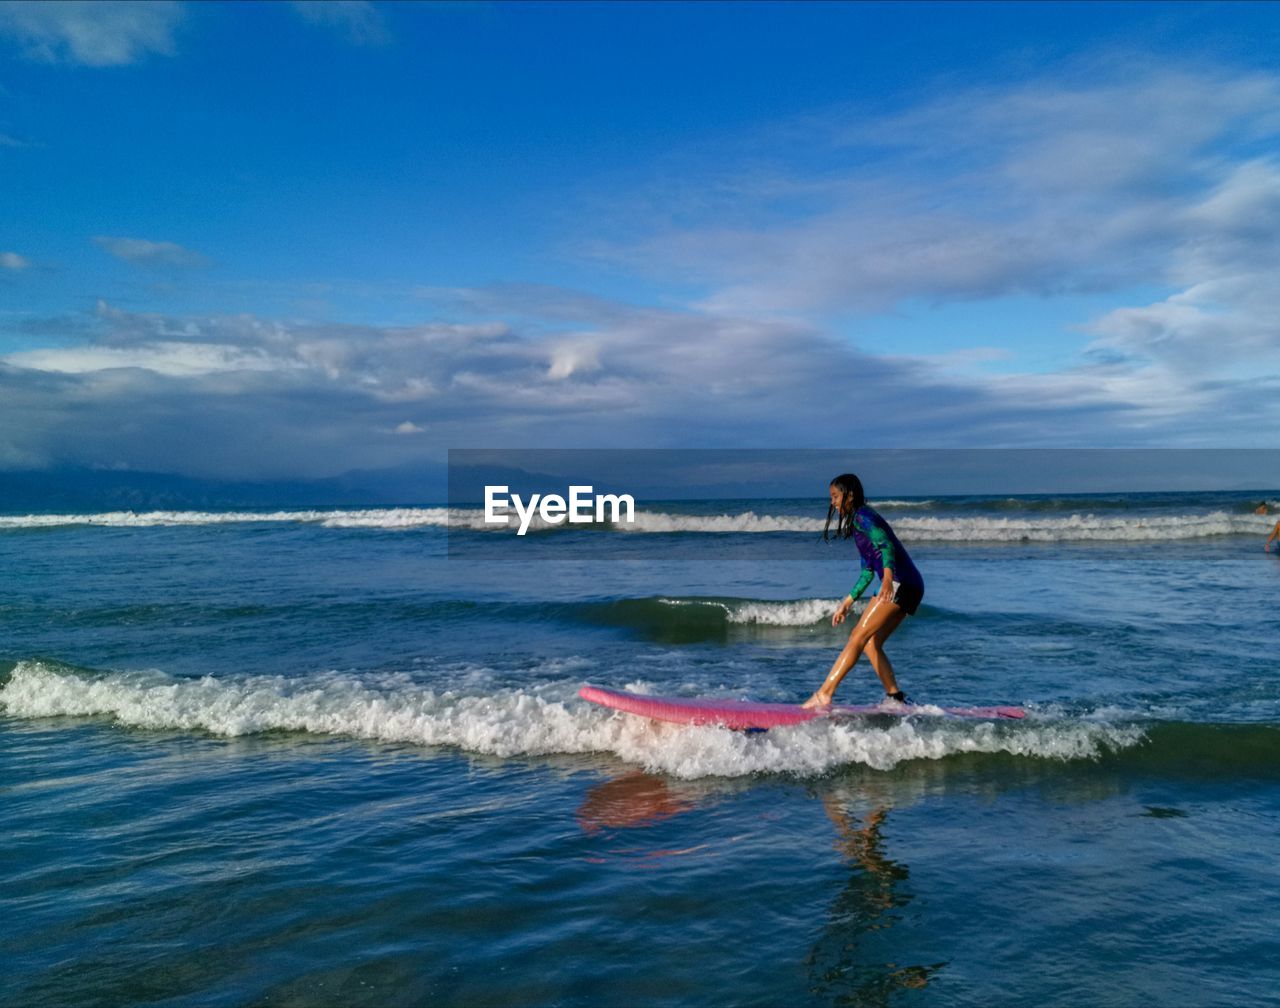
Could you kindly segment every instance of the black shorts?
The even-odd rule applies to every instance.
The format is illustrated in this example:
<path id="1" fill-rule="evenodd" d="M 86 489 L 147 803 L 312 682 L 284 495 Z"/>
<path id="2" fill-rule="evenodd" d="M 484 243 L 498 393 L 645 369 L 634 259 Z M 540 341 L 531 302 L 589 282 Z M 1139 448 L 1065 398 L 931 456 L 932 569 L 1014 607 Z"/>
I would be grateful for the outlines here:
<path id="1" fill-rule="evenodd" d="M 893 583 L 894 591 L 891 600 L 897 605 L 908 615 L 915 615 L 923 597 L 924 591 L 922 582 L 915 581 L 904 583 L 896 581 Z"/>

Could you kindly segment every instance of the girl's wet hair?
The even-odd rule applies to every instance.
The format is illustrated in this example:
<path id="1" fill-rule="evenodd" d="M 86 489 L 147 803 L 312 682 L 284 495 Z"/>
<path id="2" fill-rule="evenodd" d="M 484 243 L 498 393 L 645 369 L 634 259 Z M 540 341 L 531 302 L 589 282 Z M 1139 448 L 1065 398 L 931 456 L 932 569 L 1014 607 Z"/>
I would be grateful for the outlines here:
<path id="1" fill-rule="evenodd" d="M 824 540 L 830 539 L 832 517 L 836 518 L 835 538 L 842 539 L 850 537 L 853 533 L 853 517 L 855 512 L 865 504 L 865 495 L 860 479 L 854 474 L 844 473 L 830 481 L 830 485 L 838 488 L 842 494 L 840 507 L 829 505 L 823 536 Z"/>

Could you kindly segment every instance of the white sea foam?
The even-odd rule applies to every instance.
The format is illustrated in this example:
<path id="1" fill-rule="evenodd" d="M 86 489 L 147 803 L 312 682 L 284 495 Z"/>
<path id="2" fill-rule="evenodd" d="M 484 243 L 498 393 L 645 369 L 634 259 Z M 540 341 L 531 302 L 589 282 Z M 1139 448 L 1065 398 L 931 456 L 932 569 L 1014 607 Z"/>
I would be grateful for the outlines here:
<path id="1" fill-rule="evenodd" d="M 637 511 L 634 523 L 614 526 L 619 531 L 643 533 L 735 533 L 822 532 L 825 520 L 795 515 L 760 515 L 753 511 L 707 515 Z"/>
<path id="2" fill-rule="evenodd" d="M 1183 540 L 1240 534 L 1265 534 L 1273 526 L 1273 517 L 1216 512 L 1167 515 L 1037 515 L 1010 517 L 964 516 L 905 516 L 894 519 L 894 527 L 904 539 L 914 542 L 1048 542 Z M 68 526 L 144 527 L 279 523 L 307 524 L 329 528 L 403 530 L 437 528 L 514 533 L 505 525 L 486 523 L 481 508 L 407 508 L 254 511 L 123 511 L 83 514 L 37 514 L 0 516 L 0 529 L 29 529 Z M 796 515 L 759 514 L 751 511 L 707 515 L 637 510 L 634 524 L 620 523 L 609 526 L 615 531 L 637 534 L 711 534 L 822 533 L 825 519 Z M 536 531 L 563 529 L 564 525 L 550 524 L 535 516 L 530 527 Z"/>
<path id="3" fill-rule="evenodd" d="M 905 537 L 922 542 L 1068 542 L 1182 540 L 1241 534 L 1265 534 L 1274 524 L 1268 517 L 1217 512 L 1202 514 L 1123 516 L 1084 514 L 1007 517 L 963 516 L 899 517 L 894 520 L 894 527 Z M 758 514 L 753 511 L 707 515 L 636 511 L 635 522 L 611 525 L 613 531 L 658 534 L 711 534 L 822 533 L 826 520 L 795 515 Z M 481 510 L 439 508 L 327 513 L 320 522 L 328 527 L 410 528 L 435 525 L 479 531 L 504 531 L 507 527 L 485 523 Z M 566 526 L 546 522 L 536 515 L 529 526 L 536 531 L 557 530 Z"/>
<path id="4" fill-rule="evenodd" d="M 840 601 L 822 598 L 778 602 L 766 601 L 750 602 L 727 606 L 729 623 L 779 626 L 805 626 L 828 622 Z"/>
<path id="5" fill-rule="evenodd" d="M 309 524 L 332 528 L 362 528 L 401 529 L 456 526 L 479 529 L 493 528 L 484 524 L 482 512 L 468 509 L 426 508 L 387 508 L 383 509 L 355 509 L 251 511 L 185 511 L 159 510 L 142 512 L 124 511 L 78 514 L 37 514 L 0 516 L 0 529 L 27 529 L 69 526 L 94 526 L 129 528 L 250 524 Z"/>
<path id="6" fill-rule="evenodd" d="M 1252 515 L 1234 515 L 1219 511 L 1206 514 L 1158 515 L 1119 517 L 1088 514 L 1020 518 L 956 517 L 908 517 L 897 520 L 894 525 L 900 536 L 916 541 L 1048 542 L 1183 540 L 1228 535 L 1257 533 L 1268 528 L 1267 519 Z"/>
<path id="7" fill-rule="evenodd" d="M 900 517 L 893 520 L 894 527 L 901 537 L 916 542 L 1055 542 L 1181 540 L 1240 534 L 1261 534 L 1272 528 L 1272 521 L 1262 516 L 1229 514 L 1221 511 L 1204 514 L 1126 516 L 1097 516 L 1092 514 L 1040 515 L 1025 517 L 943 516 Z M 795 516 L 760 515 L 752 512 L 706 516 L 637 511 L 637 522 L 626 531 L 658 533 L 735 533 L 822 532 L 825 521 Z"/>
<path id="8" fill-rule="evenodd" d="M 679 778 L 738 777 L 757 773 L 820 774 L 851 763 L 887 770 L 906 760 L 937 759 L 965 752 L 1002 752 L 1020 756 L 1063 759 L 1095 758 L 1108 749 L 1135 745 L 1144 738 L 1138 727 L 1083 721 L 999 723 L 905 720 L 884 727 L 854 720 L 824 720 L 751 736 L 711 727 L 694 728 L 660 723 L 595 707 L 576 698 L 576 680 L 533 687 L 472 692 L 428 689 L 403 676 L 365 677 L 333 673 L 293 680 L 274 677 L 185 680 L 155 672 L 88 675 L 36 662 L 19 662 L 0 694 L 0 706 L 13 717 L 109 716 L 122 725 L 138 728 L 197 731 L 232 736 L 279 730 L 456 748 L 505 758 L 560 753 L 606 753 L 631 764 Z"/>
<path id="9" fill-rule="evenodd" d="M 393 530 L 427 528 L 452 528 L 476 531 L 508 531 L 506 524 L 487 523 L 482 509 L 437 507 L 425 508 L 400 507 L 396 508 L 278 510 L 274 511 L 192 511 L 158 510 L 141 512 L 123 511 L 91 513 L 0 515 L 0 529 L 30 529 L 75 526 L 94 526 L 128 528 L 253 524 L 306 524 L 332 528 L 360 528 Z M 561 526 L 535 515 L 528 526 L 534 530 L 556 529 Z"/>
<path id="10" fill-rule="evenodd" d="M 465 527 L 483 527 L 482 515 L 477 512 L 463 511 L 445 508 L 395 508 L 385 509 L 341 511 L 329 513 L 321 522 L 327 528 L 358 528 L 405 529 L 459 525 Z M 474 517 L 481 517 L 479 523 L 473 523 Z"/>
<path id="11" fill-rule="evenodd" d="M 660 598 L 659 602 L 674 607 L 709 606 L 721 609 L 729 623 L 780 626 L 806 626 L 827 621 L 838 604 L 840 600 L 820 599 L 809 599 L 790 601 L 748 601 L 728 602 L 711 599 L 684 599 Z M 858 605 L 854 611 L 861 611 Z"/>
<path id="12" fill-rule="evenodd" d="M 449 524 L 449 510 L 444 508 L 397 508 L 393 509 L 337 510 L 298 510 L 263 512 L 225 512 L 160 510 L 144 512 L 124 511 L 83 514 L 33 514 L 17 516 L 0 516 L 0 529 L 44 528 L 64 526 L 146 527 L 189 526 L 259 523 L 319 524 L 329 527 L 364 527 L 397 528 Z"/>

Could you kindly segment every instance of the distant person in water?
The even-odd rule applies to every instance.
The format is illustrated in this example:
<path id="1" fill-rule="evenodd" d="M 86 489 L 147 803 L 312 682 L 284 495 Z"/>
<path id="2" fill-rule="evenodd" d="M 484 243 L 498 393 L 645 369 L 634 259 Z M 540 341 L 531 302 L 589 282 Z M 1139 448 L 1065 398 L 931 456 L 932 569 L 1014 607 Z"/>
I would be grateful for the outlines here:
<path id="1" fill-rule="evenodd" d="M 914 615 L 923 597 L 924 587 L 922 576 L 887 522 L 866 503 L 862 484 L 856 475 L 844 474 L 834 478 L 829 487 L 830 502 L 823 540 L 830 540 L 832 518 L 836 519 L 835 538 L 853 539 L 859 551 L 862 569 L 856 584 L 833 613 L 831 625 L 836 626 L 843 622 L 854 604 L 876 575 L 880 577 L 880 589 L 865 609 L 823 683 L 803 706 L 814 707 L 830 705 L 836 689 L 864 650 L 890 701 L 906 703 L 907 699 L 897 684 L 892 665 L 882 649 L 885 642 L 907 615 Z"/>
<path id="2" fill-rule="evenodd" d="M 1268 503 L 1264 500 L 1259 502 L 1253 512 L 1258 515 L 1267 515 L 1269 511 Z"/>

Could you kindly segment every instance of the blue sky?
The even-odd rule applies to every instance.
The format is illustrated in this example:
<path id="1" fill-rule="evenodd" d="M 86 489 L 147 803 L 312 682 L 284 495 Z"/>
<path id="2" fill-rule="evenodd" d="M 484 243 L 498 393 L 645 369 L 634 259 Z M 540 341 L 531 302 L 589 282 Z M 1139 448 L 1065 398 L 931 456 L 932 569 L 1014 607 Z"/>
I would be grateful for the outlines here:
<path id="1" fill-rule="evenodd" d="M 442 461 L 448 447 L 1269 447 L 1280 428 L 1280 8 L 1258 4 L 241 4 L 0 2 L 0 468 L 102 466 L 241 478 L 312 476 Z"/>

